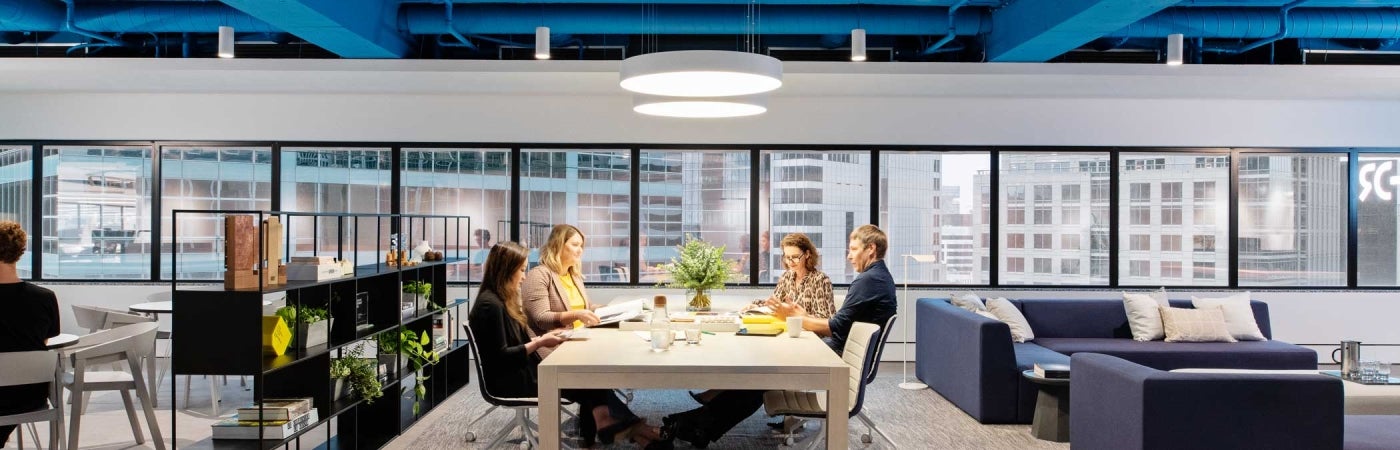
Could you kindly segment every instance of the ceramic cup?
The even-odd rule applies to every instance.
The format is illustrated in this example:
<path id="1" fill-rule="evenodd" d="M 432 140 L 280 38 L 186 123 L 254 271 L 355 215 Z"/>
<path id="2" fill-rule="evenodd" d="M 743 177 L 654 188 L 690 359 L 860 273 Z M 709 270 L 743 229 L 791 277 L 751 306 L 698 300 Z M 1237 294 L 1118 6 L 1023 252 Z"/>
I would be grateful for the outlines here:
<path id="1" fill-rule="evenodd" d="M 789 337 L 795 338 L 800 336 L 802 331 L 802 325 L 803 321 L 801 317 L 788 317 L 786 320 L 787 333 Z"/>

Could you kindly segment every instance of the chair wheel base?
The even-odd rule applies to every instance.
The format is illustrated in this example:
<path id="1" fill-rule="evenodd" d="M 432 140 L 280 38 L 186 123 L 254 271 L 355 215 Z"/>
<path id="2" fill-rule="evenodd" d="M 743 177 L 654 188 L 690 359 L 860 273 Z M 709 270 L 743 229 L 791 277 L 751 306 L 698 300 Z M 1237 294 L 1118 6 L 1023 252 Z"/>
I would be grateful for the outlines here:
<path id="1" fill-rule="evenodd" d="M 869 434 L 863 434 L 860 439 L 862 443 L 869 444 L 873 442 L 873 437 Z"/>
<path id="2" fill-rule="evenodd" d="M 476 439 L 475 433 L 469 431 L 465 433 L 464 440 L 466 442 L 474 442 Z"/>

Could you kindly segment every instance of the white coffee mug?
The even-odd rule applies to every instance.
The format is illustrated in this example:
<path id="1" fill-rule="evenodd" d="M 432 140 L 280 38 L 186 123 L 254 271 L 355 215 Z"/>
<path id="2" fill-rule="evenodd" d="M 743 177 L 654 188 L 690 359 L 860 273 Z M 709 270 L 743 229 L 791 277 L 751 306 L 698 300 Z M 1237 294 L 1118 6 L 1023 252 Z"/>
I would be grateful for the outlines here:
<path id="1" fill-rule="evenodd" d="M 787 317 L 786 322 L 787 334 L 791 337 L 795 338 L 800 336 L 802 332 L 802 325 L 803 321 L 802 317 Z"/>

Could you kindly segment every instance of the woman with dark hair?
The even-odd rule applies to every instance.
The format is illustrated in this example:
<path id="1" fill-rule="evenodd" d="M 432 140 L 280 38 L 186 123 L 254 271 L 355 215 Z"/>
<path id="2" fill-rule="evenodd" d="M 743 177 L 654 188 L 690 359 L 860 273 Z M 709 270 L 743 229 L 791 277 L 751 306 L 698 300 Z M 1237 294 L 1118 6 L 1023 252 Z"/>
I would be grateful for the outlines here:
<path id="1" fill-rule="evenodd" d="M 0 303 L 5 309 L 5 313 L 0 315 L 0 352 L 40 351 L 47 349 L 46 340 L 59 334 L 59 312 L 56 297 L 52 291 L 25 281 L 19 278 L 16 264 L 27 248 L 28 236 L 18 223 L 10 221 L 0 221 Z M 49 400 L 49 388 L 45 383 L 19 386 L 0 387 L 0 416 L 23 413 L 44 408 Z M 4 445 L 16 425 L 0 426 L 0 446 Z"/>
<path id="2" fill-rule="evenodd" d="M 557 347 L 566 340 L 556 331 L 537 335 L 529 328 L 519 292 L 526 273 L 527 251 L 515 242 L 504 242 L 493 247 L 488 255 L 478 295 L 471 309 L 468 320 L 480 355 L 487 391 L 495 396 L 508 398 L 535 397 L 538 389 L 537 378 L 538 366 L 543 359 L 538 350 Z M 640 418 L 634 415 L 612 390 L 563 390 L 561 396 L 580 405 L 580 430 L 586 446 L 591 446 L 595 435 L 605 444 L 628 439 L 649 449 L 670 449 L 672 443 L 660 436 L 658 428 L 649 426 Z"/>

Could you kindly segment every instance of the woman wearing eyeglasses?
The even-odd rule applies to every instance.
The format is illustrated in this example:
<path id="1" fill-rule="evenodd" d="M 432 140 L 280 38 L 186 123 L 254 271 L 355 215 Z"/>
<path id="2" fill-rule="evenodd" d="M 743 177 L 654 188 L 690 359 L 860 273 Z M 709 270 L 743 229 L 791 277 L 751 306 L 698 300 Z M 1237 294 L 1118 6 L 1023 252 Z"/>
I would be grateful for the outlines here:
<path id="1" fill-rule="evenodd" d="M 766 299 L 753 302 L 750 308 L 765 306 L 773 307 L 786 303 L 792 303 L 802 307 L 809 316 L 820 318 L 830 318 L 835 310 L 831 281 L 827 275 L 818 270 L 820 257 L 815 246 L 805 234 L 799 233 L 785 235 L 781 242 L 783 266 L 786 270 L 779 279 L 773 295 Z"/>

